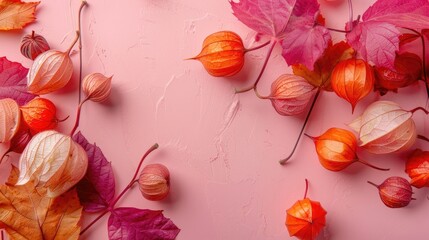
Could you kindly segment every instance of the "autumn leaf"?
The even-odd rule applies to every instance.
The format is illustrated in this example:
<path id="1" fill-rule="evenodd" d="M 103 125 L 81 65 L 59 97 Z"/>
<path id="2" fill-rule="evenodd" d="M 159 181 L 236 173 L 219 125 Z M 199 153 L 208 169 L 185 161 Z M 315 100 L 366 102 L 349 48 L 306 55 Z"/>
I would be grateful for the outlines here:
<path id="1" fill-rule="evenodd" d="M 429 2 L 426 0 L 410 0 L 406 1 L 400 0 L 378 0 L 362 15 L 362 22 L 354 21 L 352 31 L 346 34 L 348 43 L 367 61 L 372 63 L 380 67 L 386 67 L 390 69 L 394 69 L 395 52 L 399 49 L 399 41 L 400 31 L 396 28 L 405 28 L 420 29 L 429 28 Z M 352 26 L 346 26 L 349 28 Z"/>
<path id="2" fill-rule="evenodd" d="M 77 185 L 77 191 L 85 212 L 98 212 L 107 209 L 110 205 L 114 197 L 115 191 L 115 180 L 111 163 L 107 161 L 107 160 L 99 147 L 94 144 L 90 144 L 84 136 L 79 132 L 74 135 L 73 139 L 84 148 L 88 156 L 88 168 L 85 176 Z"/>
<path id="3" fill-rule="evenodd" d="M 164 217 L 161 211 L 156 211 L 144 209 L 128 208 L 117 208 L 112 210 L 108 222 L 108 232 L 110 240 L 129 240 L 133 239 L 156 240 L 174 240 L 180 231 L 174 223 L 169 219 Z"/>
<path id="4" fill-rule="evenodd" d="M 334 45 L 330 42 L 324 53 L 314 64 L 314 70 L 308 69 L 305 65 L 301 64 L 293 65 L 293 73 L 304 78 L 311 84 L 316 87 L 321 88 L 328 91 L 332 91 L 330 80 L 331 73 L 337 63 L 343 60 L 349 59 L 354 55 L 354 51 L 347 42 L 342 41 L 335 44 Z"/>
<path id="5" fill-rule="evenodd" d="M 7 98 L 11 98 L 15 100 L 21 106 L 33 99 L 36 96 L 27 92 L 27 77 L 28 69 L 24 67 L 19 63 L 10 61 L 5 57 L 0 57 L 0 99 Z"/>
<path id="6" fill-rule="evenodd" d="M 323 53 L 331 39 L 330 33 L 325 27 L 318 24 L 319 14 L 319 5 L 317 0 L 239 0 L 239 2 L 230 1 L 233 13 L 239 20 L 249 27 L 257 32 L 271 37 L 279 41 L 283 49 L 282 55 L 289 65 L 301 63 L 310 69 L 313 69 L 313 64 Z"/>
<path id="7" fill-rule="evenodd" d="M 0 30 L 10 30 L 21 29 L 28 24 L 36 20 L 34 15 L 37 5 L 41 2 L 30 2 L 26 3 L 19 0 L 0 0 Z"/>
<path id="8" fill-rule="evenodd" d="M 39 239 L 52 240 L 57 239 L 59 240 L 66 239 L 70 240 L 79 238 L 82 209 L 75 189 L 72 190 L 56 198 L 51 198 L 45 197 L 46 189 L 40 188 L 36 190 L 34 181 L 30 181 L 26 185 L 16 186 L 12 185 L 18 180 L 18 171 L 16 167 L 13 167 L 7 184 L 0 186 L 0 207 L 3 211 L 0 211 L 0 227 L 5 229 L 12 239 Z"/>

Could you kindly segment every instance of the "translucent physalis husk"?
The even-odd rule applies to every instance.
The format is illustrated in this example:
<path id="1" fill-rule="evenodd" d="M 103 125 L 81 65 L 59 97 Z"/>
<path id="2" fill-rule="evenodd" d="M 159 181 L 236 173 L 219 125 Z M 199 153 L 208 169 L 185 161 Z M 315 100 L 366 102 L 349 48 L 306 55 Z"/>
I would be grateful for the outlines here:
<path id="1" fill-rule="evenodd" d="M 49 45 L 44 37 L 38 34 L 36 34 L 33 30 L 32 34 L 28 34 L 24 36 L 21 42 L 21 48 L 20 48 L 22 55 L 29 59 L 33 60 L 42 53 L 47 51 L 51 49 Z"/>
<path id="2" fill-rule="evenodd" d="M 316 93 L 316 88 L 309 83 L 302 77 L 296 75 L 290 74 L 283 74 L 271 84 L 271 93 L 269 97 L 275 110 L 281 115 L 287 116 L 296 115 L 300 114 L 304 112 L 312 97 Z"/>
<path id="3" fill-rule="evenodd" d="M 340 171 L 344 169 L 350 165 L 355 162 L 360 162 L 366 165 L 379 170 L 389 170 L 385 169 L 379 168 L 364 161 L 359 159 L 356 153 L 357 145 L 357 140 L 354 134 L 348 130 L 337 128 L 331 128 L 321 135 L 317 137 L 312 137 L 315 144 L 317 154 L 320 162 L 323 167 L 329 170 L 334 171 Z"/>
<path id="4" fill-rule="evenodd" d="M 406 170 L 405 170 L 411 179 L 410 184 L 416 188 L 429 187 L 429 151 L 423 151 L 419 149 L 416 149 L 411 155 L 408 159 L 406 163 Z"/>
<path id="5" fill-rule="evenodd" d="M 142 194 L 146 199 L 154 201 L 159 201 L 163 199 L 168 195 L 170 188 L 170 174 L 168 169 L 164 165 L 160 164 L 148 164 L 142 171 L 138 180 L 140 190 Z"/>
<path id="6" fill-rule="evenodd" d="M 49 100 L 45 98 L 35 98 L 23 106 L 21 108 L 23 119 L 28 126 L 31 130 L 33 134 L 46 130 L 50 130 L 55 128 L 58 124 L 58 120 L 56 116 L 56 106 Z"/>
<path id="7" fill-rule="evenodd" d="M 209 74 L 216 77 L 220 77 L 231 76 L 237 74 L 242 68 L 244 64 L 244 59 L 245 49 L 241 37 L 235 33 L 230 31 L 220 31 L 207 36 L 203 43 L 202 49 L 200 53 L 195 57 L 191 58 L 192 59 L 199 60 L 203 65 Z"/>
<path id="8" fill-rule="evenodd" d="M 0 100 L 0 143 L 9 142 L 15 135 L 18 132 L 21 120 L 21 113 L 19 109 L 19 106 L 15 100 L 9 98 L 5 98 Z"/>
<path id="9" fill-rule="evenodd" d="M 413 145 L 417 138 L 416 126 L 412 118 L 412 112 L 404 110 L 396 103 L 389 101 L 377 101 L 368 106 L 361 116 L 354 120 L 349 126 L 359 134 L 359 145 L 366 149 L 368 151 L 377 154 L 383 154 L 401 151 L 409 149 Z"/>
<path id="10" fill-rule="evenodd" d="M 111 83 L 112 77 L 107 77 L 100 73 L 93 73 L 88 75 L 83 79 L 82 88 L 83 92 L 87 95 L 88 99 L 95 102 L 103 102 L 107 100 L 110 94 L 111 90 Z"/>
<path id="11" fill-rule="evenodd" d="M 21 156 L 19 162 L 19 168 L 20 174 L 16 185 L 23 185 L 32 180 L 36 180 L 36 187 L 47 188 L 47 197 L 56 197 L 67 191 L 81 180 L 86 173 L 88 162 L 86 151 L 80 145 L 73 141 L 71 137 L 52 130 L 48 130 L 35 135 L 30 141 Z"/>
<path id="12" fill-rule="evenodd" d="M 332 72 L 331 77 L 331 85 L 335 93 L 340 97 L 348 101 L 352 106 L 352 111 L 353 111 L 358 101 L 360 100 L 369 94 L 373 88 L 375 79 L 374 78 L 374 74 L 372 69 L 364 60 L 352 58 L 352 59 L 343 60 L 336 65 Z"/>
<path id="13" fill-rule="evenodd" d="M 399 208 L 407 206 L 413 198 L 412 197 L 413 191 L 412 193 L 412 188 L 409 182 L 405 179 L 401 177 L 390 177 L 384 181 L 381 185 L 377 185 L 369 181 L 367 182 L 378 188 L 380 197 L 383 203 L 387 206 L 391 208 Z"/>

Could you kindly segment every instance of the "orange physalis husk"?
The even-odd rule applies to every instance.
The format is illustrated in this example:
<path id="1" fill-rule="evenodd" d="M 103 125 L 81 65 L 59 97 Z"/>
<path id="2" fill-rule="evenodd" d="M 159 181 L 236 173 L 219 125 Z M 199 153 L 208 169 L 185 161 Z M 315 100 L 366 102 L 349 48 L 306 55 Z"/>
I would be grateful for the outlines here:
<path id="1" fill-rule="evenodd" d="M 276 80 L 272 84 L 271 89 L 271 93 L 268 99 L 270 99 L 274 108 L 280 115 L 287 116 L 296 115 L 300 114 L 304 112 L 313 95 L 315 94 L 316 88 L 309 83 L 302 77 L 291 74 L 283 74 Z"/>
<path id="2" fill-rule="evenodd" d="M 168 168 L 161 164 L 148 164 L 142 171 L 139 177 L 138 181 L 140 190 L 142 194 L 146 199 L 154 201 L 158 201 L 162 200 L 166 198 L 169 192 L 170 188 L 170 174 Z"/>
<path id="3" fill-rule="evenodd" d="M 37 133 L 46 130 L 54 129 L 58 125 L 58 120 L 56 117 L 56 107 L 50 100 L 43 98 L 35 98 L 29 102 L 25 105 L 21 107 L 22 115 L 25 122 L 28 126 L 31 129 L 32 133 Z"/>
<path id="4" fill-rule="evenodd" d="M 383 154 L 401 151 L 409 149 L 413 145 L 417 138 L 416 125 L 412 118 L 412 112 L 403 109 L 396 103 L 389 101 L 377 101 L 368 106 L 361 116 L 354 120 L 349 126 L 359 134 L 359 145 L 372 153 L 379 154 Z"/>
<path id="5" fill-rule="evenodd" d="M 427 151 L 423 151 L 419 149 L 416 149 L 408 159 L 406 163 L 406 170 L 405 170 L 411 179 L 411 182 L 410 180 L 411 185 L 417 188 L 428 187 L 429 187 L 429 152 Z"/>
<path id="6" fill-rule="evenodd" d="M 21 113 L 19 109 L 19 106 L 15 100 L 9 98 L 5 98 L 0 100 L 0 143 L 9 142 L 15 135 L 19 129 L 21 118 Z"/>
<path id="7" fill-rule="evenodd" d="M 357 145 L 357 141 L 355 135 L 351 132 L 347 130 L 338 128 L 330 128 L 324 133 L 318 137 L 311 137 L 315 144 L 317 154 L 320 162 L 323 167 L 329 170 L 334 171 L 340 171 L 344 169 L 353 163 L 358 162 L 362 163 L 373 168 L 380 170 L 390 170 L 377 167 L 365 161 L 359 159 L 356 153 Z"/>
<path id="8" fill-rule="evenodd" d="M 42 53 L 34 60 L 33 64 L 29 70 L 27 83 L 29 92 L 34 94 L 39 95 L 50 93 L 58 90 L 62 88 L 67 85 L 71 78 L 73 73 L 73 64 L 71 59 L 69 55 L 72 48 L 78 39 L 80 34 L 77 31 L 77 36 L 75 40 L 69 49 L 65 52 L 54 50 L 50 50 Z"/>
<path id="9" fill-rule="evenodd" d="M 35 135 L 30 141 L 21 156 L 19 162 L 19 168 L 20 174 L 16 185 L 23 185 L 35 179 L 36 183 L 36 187 L 47 188 L 47 197 L 56 197 L 66 192 L 83 178 L 86 173 L 88 162 L 86 151 L 69 136 L 57 132 L 52 130 L 48 130 Z"/>
<path id="10" fill-rule="evenodd" d="M 364 60 L 358 59 L 353 58 L 342 61 L 337 64 L 332 72 L 331 77 L 331 85 L 335 93 L 340 97 L 348 101 L 352 106 L 352 113 L 357 103 L 357 102 L 369 94 L 373 88 L 374 82 L 374 74 L 372 69 Z"/>
<path id="11" fill-rule="evenodd" d="M 316 239 L 320 232 L 326 224 L 326 219 L 325 217 L 327 213 L 323 208 L 319 202 L 310 200 L 305 193 L 304 200 L 298 200 L 292 207 L 287 210 L 286 222 L 285 224 L 288 230 L 290 236 L 294 236 L 302 240 L 312 240 Z M 306 187 L 308 185 L 306 179 Z M 306 194 L 307 192 L 307 187 L 306 188 Z"/>
<path id="12" fill-rule="evenodd" d="M 399 208 L 407 206 L 412 200 L 416 200 L 412 197 L 413 191 L 412 193 L 412 188 L 409 182 L 405 179 L 401 177 L 390 177 L 384 181 L 380 186 L 370 181 L 368 183 L 378 188 L 380 197 L 382 201 L 387 207 L 394 208 Z"/>
<path id="13" fill-rule="evenodd" d="M 237 73 L 241 70 L 244 64 L 244 59 L 245 49 L 241 37 L 235 33 L 230 31 L 220 31 L 207 36 L 203 43 L 202 50 L 196 57 L 190 58 L 201 62 L 209 74 L 216 77 L 222 77 L 235 75 Z"/>
<path id="14" fill-rule="evenodd" d="M 50 50 L 50 46 L 49 45 L 44 37 L 38 34 L 36 34 L 33 30 L 32 34 L 28 34 L 24 36 L 21 42 L 21 48 L 20 48 L 22 55 L 29 59 L 34 60 L 37 56 L 46 51 Z"/>
<path id="15" fill-rule="evenodd" d="M 395 70 L 390 69 L 385 67 L 375 67 L 375 88 L 383 95 L 388 91 L 392 91 L 396 92 L 398 88 L 402 88 L 410 85 L 414 83 L 420 79 L 422 70 L 422 62 L 420 58 L 416 54 L 405 52 L 407 53 L 397 54 L 394 62 Z"/>
<path id="16" fill-rule="evenodd" d="M 83 92 L 86 94 L 88 99 L 95 102 L 102 102 L 107 100 L 110 94 L 111 90 L 111 83 L 112 77 L 107 77 L 100 73 L 94 73 L 88 75 L 83 79 L 82 88 Z"/>

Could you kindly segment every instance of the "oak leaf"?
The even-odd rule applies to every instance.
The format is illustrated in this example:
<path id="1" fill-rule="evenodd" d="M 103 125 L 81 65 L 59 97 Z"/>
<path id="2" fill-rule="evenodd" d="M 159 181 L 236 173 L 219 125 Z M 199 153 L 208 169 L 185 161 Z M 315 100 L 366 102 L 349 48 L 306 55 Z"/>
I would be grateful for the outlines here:
<path id="1" fill-rule="evenodd" d="M 28 24 L 36 20 L 34 15 L 37 5 L 41 2 L 30 2 L 26 3 L 19 0 L 0 0 L 0 30 L 10 30 L 21 29 Z"/>
<path id="2" fill-rule="evenodd" d="M 56 198 L 50 198 L 46 197 L 46 189 L 39 188 L 36 190 L 34 181 L 31 181 L 24 185 L 14 185 L 18 179 L 18 169 L 13 167 L 7 185 L 0 185 L 0 207 L 3 211 L 0 211 L 0 227 L 6 230 L 11 239 L 32 239 L 59 240 L 66 239 L 71 240 L 79 238 L 81 223 L 82 206 L 81 206 L 75 189 L 72 190 Z"/>

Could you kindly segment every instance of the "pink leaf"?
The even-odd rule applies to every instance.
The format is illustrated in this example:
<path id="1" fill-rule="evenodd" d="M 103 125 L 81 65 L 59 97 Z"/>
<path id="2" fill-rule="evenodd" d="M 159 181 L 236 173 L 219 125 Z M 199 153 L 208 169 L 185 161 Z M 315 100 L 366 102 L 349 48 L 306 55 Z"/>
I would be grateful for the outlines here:
<path id="1" fill-rule="evenodd" d="M 180 229 L 169 219 L 164 217 L 161 211 L 156 211 L 144 209 L 130 208 L 117 208 L 112 211 L 108 221 L 108 232 L 110 240 L 135 240 L 139 239 L 144 240 L 174 240 L 180 231 Z"/>
<path id="2" fill-rule="evenodd" d="M 88 156 L 88 168 L 85 176 L 77 185 L 77 191 L 85 212 L 98 212 L 107 209 L 112 201 L 115 193 L 115 180 L 112 168 L 111 163 L 107 161 L 100 148 L 95 145 L 89 143 L 83 135 L 79 132 L 72 138 L 84 148 Z"/>
<path id="3" fill-rule="evenodd" d="M 317 0 L 240 0 L 238 3 L 233 1 L 230 2 L 235 16 L 246 25 L 259 33 L 267 35 L 282 43 L 283 51 L 283 56 L 288 64 L 302 63 L 308 68 L 312 70 L 314 63 L 323 53 L 327 46 L 331 38 L 328 30 L 323 26 L 319 25 L 316 21 L 319 14 L 319 5 Z M 309 53 L 311 53 L 309 58 L 302 57 Z"/>
<path id="4" fill-rule="evenodd" d="M 309 69 L 313 70 L 314 62 L 321 57 L 328 44 L 331 39 L 330 33 L 326 28 L 319 26 L 313 27 L 307 26 L 303 26 L 293 30 L 289 33 L 287 38 L 283 39 L 281 43 L 283 50 L 282 54 L 286 61 L 290 65 L 297 64 L 301 64 L 305 65 Z"/>
<path id="5" fill-rule="evenodd" d="M 362 22 L 356 24 L 350 33 L 346 35 L 347 39 L 351 46 L 359 52 L 366 61 L 371 62 L 380 67 L 386 67 L 390 69 L 394 69 L 395 52 L 399 50 L 399 30 L 395 27 L 418 29 L 429 28 L 429 2 L 426 0 L 377 0 L 363 15 Z"/>
<path id="6" fill-rule="evenodd" d="M 19 63 L 10 61 L 5 57 L 0 57 L 0 99 L 7 98 L 11 98 L 15 100 L 21 106 L 33 99 L 36 96 L 27 92 L 27 77 L 28 69 L 24 67 Z"/>

